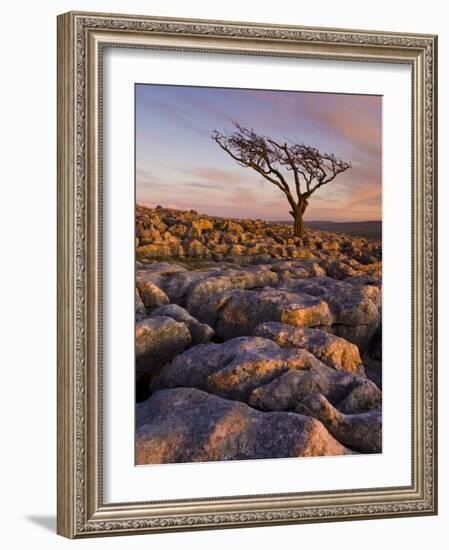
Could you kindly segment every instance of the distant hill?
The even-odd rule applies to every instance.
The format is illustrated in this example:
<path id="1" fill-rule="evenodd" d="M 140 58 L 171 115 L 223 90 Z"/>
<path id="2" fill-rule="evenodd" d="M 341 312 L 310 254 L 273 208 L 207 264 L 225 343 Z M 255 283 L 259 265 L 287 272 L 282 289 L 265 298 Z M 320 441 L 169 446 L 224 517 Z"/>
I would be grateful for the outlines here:
<path id="1" fill-rule="evenodd" d="M 317 221 L 305 221 L 305 225 L 311 229 L 334 232 L 339 232 L 361 237 L 377 239 L 382 239 L 382 221 L 369 221 L 347 222 Z M 293 223 L 289 221 L 281 222 L 290 225 Z"/>

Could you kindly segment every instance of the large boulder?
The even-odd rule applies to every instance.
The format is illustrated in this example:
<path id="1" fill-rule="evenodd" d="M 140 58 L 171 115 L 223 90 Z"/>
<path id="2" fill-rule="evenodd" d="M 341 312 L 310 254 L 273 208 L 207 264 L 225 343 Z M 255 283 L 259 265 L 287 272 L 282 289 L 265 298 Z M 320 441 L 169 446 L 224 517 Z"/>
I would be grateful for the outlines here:
<path id="1" fill-rule="evenodd" d="M 193 227 L 199 231 L 200 233 L 205 232 L 212 231 L 214 226 L 213 221 L 205 217 L 199 217 L 199 218 L 192 220 L 191 225 Z"/>
<path id="2" fill-rule="evenodd" d="M 252 338 L 240 337 L 221 344 L 207 344 L 191 348 L 175 358 L 172 362 L 163 368 L 157 381 L 157 387 L 195 387 L 226 398 L 247 402 L 253 390 L 270 382 L 277 377 L 290 370 L 306 370 L 316 367 L 322 366 L 322 363 L 306 350 L 296 349 L 282 349 L 273 342 L 260 338 Z"/>
<path id="3" fill-rule="evenodd" d="M 144 320 L 147 316 L 146 310 L 137 288 L 135 290 L 135 311 L 136 321 Z"/>
<path id="4" fill-rule="evenodd" d="M 282 347 L 294 347 L 306 349 L 327 365 L 335 369 L 349 372 L 358 373 L 362 373 L 362 362 L 359 351 L 356 345 L 352 344 L 344 339 L 327 332 L 318 329 L 308 328 L 301 328 L 280 323 L 269 322 L 261 324 L 257 327 L 254 333 L 257 336 L 270 339 L 274 341 Z"/>
<path id="5" fill-rule="evenodd" d="M 221 307 L 222 302 L 220 295 L 227 291 L 235 289 L 252 289 L 277 284 L 278 280 L 278 275 L 266 267 L 256 266 L 252 268 L 242 269 L 212 270 L 209 272 L 204 272 L 200 275 L 196 275 L 196 281 L 185 289 L 184 294 L 187 292 L 188 296 L 186 303 L 186 307 L 190 313 L 201 320 L 209 324 L 213 324 L 217 317 L 217 307 Z"/>
<path id="6" fill-rule="evenodd" d="M 241 225 L 235 221 L 231 220 L 223 220 L 220 225 L 220 228 L 225 232 L 233 234 L 238 234 L 242 233 L 243 229 Z"/>
<path id="7" fill-rule="evenodd" d="M 312 393 L 319 393 L 323 395 L 342 412 L 348 413 L 363 412 L 379 407 L 381 400 L 381 392 L 374 383 L 363 377 L 335 370 L 322 364 L 315 364 L 308 369 L 300 370 L 289 370 L 276 378 L 270 383 L 260 386 L 253 390 L 249 397 L 248 402 L 251 406 L 263 410 L 294 410 L 301 401 Z"/>
<path id="8" fill-rule="evenodd" d="M 358 274 L 358 271 L 352 266 L 348 263 L 340 260 L 334 260 L 330 262 L 326 265 L 327 275 L 332 278 L 337 279 L 343 279 L 346 277 L 350 277 Z"/>
<path id="9" fill-rule="evenodd" d="M 343 279 L 345 283 L 346 282 L 352 284 L 364 286 L 364 285 L 368 285 L 376 287 L 380 289 L 382 285 L 382 281 L 380 277 L 377 277 L 373 275 L 365 274 L 361 275 L 356 275 L 347 277 Z"/>
<path id="10" fill-rule="evenodd" d="M 143 275 L 136 278 L 136 283 L 139 294 L 145 308 L 153 308 L 168 304 L 170 300 L 163 290 L 162 290 L 152 282 Z"/>
<path id="11" fill-rule="evenodd" d="M 371 380 L 364 380 L 363 382 L 356 386 L 354 388 L 343 400 L 338 403 L 337 407 L 340 412 L 350 415 L 366 412 L 379 409 L 381 407 L 382 399 L 382 393 L 378 386 Z"/>
<path id="12" fill-rule="evenodd" d="M 158 392 L 136 407 L 136 464 L 165 463 L 280 458 L 310 456 L 341 455 L 351 453 L 327 432 L 322 423 L 312 418 L 292 413 L 261 413 L 242 403 L 226 400 L 192 388 L 178 388 Z"/>
<path id="13" fill-rule="evenodd" d="M 138 232 L 139 242 L 140 246 L 150 244 L 155 241 L 159 241 L 161 238 L 161 233 L 153 223 L 149 227 Z"/>
<path id="14" fill-rule="evenodd" d="M 189 331 L 185 323 L 179 322 L 167 316 L 159 316 L 137 322 L 136 327 L 136 376 L 138 378 L 144 375 L 147 377 L 156 374 L 165 363 L 170 361 L 191 344 L 192 339 Z"/>
<path id="15" fill-rule="evenodd" d="M 326 277 L 318 277 L 314 278 L 293 280 L 293 279 L 286 280 L 282 283 L 282 287 L 291 292 L 304 293 L 318 298 L 327 303 L 334 319 L 334 324 L 332 331 L 336 334 L 355 344 L 361 349 L 366 349 L 379 326 L 381 321 L 381 291 L 377 287 L 369 285 L 356 285 Z"/>
<path id="16" fill-rule="evenodd" d="M 158 308 L 153 311 L 152 312 L 149 317 L 154 318 L 164 316 L 171 318 L 186 325 L 190 333 L 193 346 L 204 343 L 209 342 L 214 334 L 213 329 L 208 325 L 200 322 L 189 314 L 185 309 L 175 304 L 169 304 Z"/>
<path id="17" fill-rule="evenodd" d="M 285 279 L 302 279 L 312 277 L 326 276 L 326 272 L 323 267 L 320 266 L 319 263 L 309 259 L 300 259 L 302 260 L 291 261 L 283 261 L 275 263 L 271 266 L 272 270 L 278 273 L 281 282 Z M 299 251 L 296 247 L 292 247 L 292 249 L 299 253 Z"/>
<path id="18" fill-rule="evenodd" d="M 321 242 L 320 246 L 322 250 L 331 251 L 337 251 L 341 248 L 340 247 L 339 243 L 334 239 L 335 240 L 325 241 Z"/>
<path id="19" fill-rule="evenodd" d="M 170 227 L 170 231 L 172 235 L 179 238 L 183 238 L 186 234 L 188 230 L 188 227 L 182 223 L 176 223 Z"/>
<path id="20" fill-rule="evenodd" d="M 382 452 L 382 417 L 381 410 L 376 410 L 355 414 L 345 414 L 338 411 L 322 394 L 316 393 L 308 396 L 296 407 L 296 412 L 314 417 L 322 422 L 336 439 L 353 450 L 365 453 L 378 453 Z"/>
<path id="21" fill-rule="evenodd" d="M 165 262 L 159 262 L 145 263 L 137 262 L 136 267 L 136 281 L 151 282 L 161 289 L 164 290 L 165 285 L 175 274 L 188 272 L 185 268 L 179 265 Z"/>
<path id="22" fill-rule="evenodd" d="M 230 297 L 226 291 L 233 290 L 233 286 L 229 277 L 217 276 L 203 279 L 193 286 L 191 291 L 188 296 L 186 303 L 186 308 L 194 317 L 207 324 L 215 328 L 218 318 L 218 314 L 223 306 Z"/>
<path id="23" fill-rule="evenodd" d="M 249 289 L 260 288 L 266 286 L 275 286 L 278 282 L 278 275 L 272 270 L 270 265 L 259 266 L 249 267 L 245 269 L 229 270 L 224 273 L 226 275 L 230 277 L 233 288 L 240 289 Z"/>
<path id="24" fill-rule="evenodd" d="M 181 245 L 178 241 L 174 240 L 169 242 L 165 241 L 157 241 L 147 245 L 139 246 L 136 250 L 136 257 L 140 260 L 145 260 L 171 257 L 176 258 L 184 255 L 183 249 Z"/>
<path id="25" fill-rule="evenodd" d="M 311 295 L 270 288 L 265 288 L 259 291 L 235 290 L 229 293 L 224 293 L 220 302 L 213 301 L 211 304 L 216 316 L 215 332 L 226 339 L 246 335 L 252 335 L 259 324 L 269 321 L 281 322 L 301 327 L 329 325 L 333 324 L 333 317 L 326 302 Z"/>
<path id="26" fill-rule="evenodd" d="M 161 387 L 188 386 L 202 388 L 204 383 L 208 376 L 216 372 L 230 364 L 237 358 L 247 354 L 251 354 L 255 355 L 266 352 L 280 350 L 279 346 L 274 342 L 263 338 L 245 337 L 240 338 L 236 338 L 222 344 L 212 343 L 197 346 L 193 347 L 176 357 L 171 364 L 166 366 L 161 373 L 160 381 Z"/>
<path id="27" fill-rule="evenodd" d="M 202 258 L 207 258 L 211 257 L 211 254 L 207 246 L 206 247 L 203 243 L 196 239 L 186 239 L 183 244 L 183 248 L 185 256 L 191 257 Z"/>
<path id="28" fill-rule="evenodd" d="M 208 376 L 204 383 L 204 388 L 211 393 L 228 398 L 247 402 L 252 391 L 259 386 L 267 383 L 279 376 L 287 370 L 308 369 L 321 364 L 312 354 L 304 350 L 288 350 L 278 349 L 276 350 L 259 352 L 255 354 L 248 352 L 236 358 L 229 364 Z"/>
<path id="29" fill-rule="evenodd" d="M 177 272 L 166 276 L 164 278 L 160 283 L 164 291 L 169 297 L 171 302 L 175 302 L 179 305 L 184 306 L 187 298 L 191 290 L 198 282 L 220 274 L 221 270 L 216 269 L 214 270 L 201 270 Z"/>

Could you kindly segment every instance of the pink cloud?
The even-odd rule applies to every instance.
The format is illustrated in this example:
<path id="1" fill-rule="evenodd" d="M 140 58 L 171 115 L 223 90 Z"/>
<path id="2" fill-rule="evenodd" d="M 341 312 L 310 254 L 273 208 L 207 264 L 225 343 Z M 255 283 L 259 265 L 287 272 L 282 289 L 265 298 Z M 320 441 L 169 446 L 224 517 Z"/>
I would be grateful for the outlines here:
<path id="1" fill-rule="evenodd" d="M 381 96 L 371 96 L 367 104 L 367 96 L 343 95 L 335 95 L 330 102 L 328 98 L 323 99 L 323 94 L 305 94 L 304 99 L 304 105 L 307 112 L 331 130 L 340 135 L 368 154 L 380 159 L 381 149 Z"/>
<path id="2" fill-rule="evenodd" d="M 212 167 L 199 167 L 189 172 L 193 175 L 209 181 L 220 183 L 241 183 L 243 179 L 241 175 L 221 169 Z"/>
<path id="3" fill-rule="evenodd" d="M 231 198 L 231 202 L 234 204 L 241 205 L 251 204 L 257 206 L 260 198 L 254 190 L 246 188 L 240 187 L 235 190 Z"/>
<path id="4" fill-rule="evenodd" d="M 379 212 L 379 218 L 380 216 L 381 204 L 382 198 L 381 191 L 377 190 L 373 191 L 369 189 L 362 189 L 353 193 L 347 202 L 344 204 L 343 208 L 348 210 L 357 207 L 367 208 L 370 210 L 375 210 Z"/>

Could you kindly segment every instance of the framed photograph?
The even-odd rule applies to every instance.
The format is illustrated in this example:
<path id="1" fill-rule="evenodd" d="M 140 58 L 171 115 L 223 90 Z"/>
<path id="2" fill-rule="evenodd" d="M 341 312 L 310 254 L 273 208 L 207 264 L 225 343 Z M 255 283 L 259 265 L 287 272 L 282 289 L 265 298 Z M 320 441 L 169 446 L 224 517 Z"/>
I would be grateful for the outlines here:
<path id="1" fill-rule="evenodd" d="M 58 17 L 58 533 L 70 538 L 171 531 L 437 514 L 436 366 L 436 36 L 426 35 L 71 12 Z"/>

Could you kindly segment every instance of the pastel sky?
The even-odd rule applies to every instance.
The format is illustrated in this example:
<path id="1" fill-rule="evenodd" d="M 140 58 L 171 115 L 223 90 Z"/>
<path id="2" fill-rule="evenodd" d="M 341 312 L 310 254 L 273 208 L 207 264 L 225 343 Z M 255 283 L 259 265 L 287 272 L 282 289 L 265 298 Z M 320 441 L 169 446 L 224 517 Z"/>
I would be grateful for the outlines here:
<path id="1" fill-rule="evenodd" d="M 305 220 L 356 221 L 381 219 L 381 141 L 382 97 L 308 92 L 253 90 L 138 84 L 136 88 L 136 198 L 138 203 L 153 207 L 157 205 L 181 209 L 193 209 L 205 214 L 240 218 L 250 217 L 271 220 L 289 220 L 289 206 L 282 192 L 251 169 L 240 166 L 211 139 L 212 130 L 228 131 L 233 129 L 232 119 L 274 139 L 304 143 L 352 162 L 352 168 L 315 192 L 311 198 L 305 216 Z"/>

